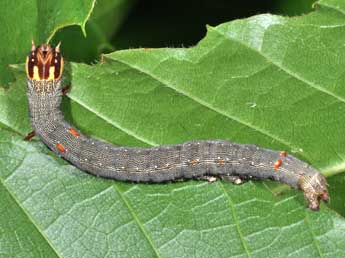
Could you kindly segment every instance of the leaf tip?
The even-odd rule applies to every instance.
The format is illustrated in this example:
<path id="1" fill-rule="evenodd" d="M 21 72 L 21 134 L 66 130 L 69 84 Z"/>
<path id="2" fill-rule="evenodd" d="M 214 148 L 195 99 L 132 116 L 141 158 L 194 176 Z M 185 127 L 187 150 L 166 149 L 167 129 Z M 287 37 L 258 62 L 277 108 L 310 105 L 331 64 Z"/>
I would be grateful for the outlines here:
<path id="1" fill-rule="evenodd" d="M 208 24 L 206 24 L 206 27 L 207 31 L 212 31 L 215 27 Z"/>

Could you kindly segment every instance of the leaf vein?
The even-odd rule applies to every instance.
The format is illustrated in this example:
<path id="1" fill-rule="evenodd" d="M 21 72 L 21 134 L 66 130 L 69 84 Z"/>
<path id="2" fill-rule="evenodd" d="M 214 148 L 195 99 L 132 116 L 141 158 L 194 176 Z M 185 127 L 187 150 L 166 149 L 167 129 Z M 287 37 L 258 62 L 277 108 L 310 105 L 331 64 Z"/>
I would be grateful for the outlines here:
<path id="1" fill-rule="evenodd" d="M 229 209 L 234 220 L 234 224 L 236 225 L 236 229 L 238 233 L 240 241 L 241 241 L 243 248 L 245 251 L 247 255 L 247 257 L 252 257 L 250 253 L 248 248 L 241 230 L 239 222 L 234 205 L 234 204 L 230 196 L 226 191 L 224 187 L 222 182 L 221 182 L 218 184 L 226 197 L 227 197 Z"/>
<path id="2" fill-rule="evenodd" d="M 263 57 L 269 62 L 276 67 L 280 69 L 293 78 L 294 78 L 299 81 L 306 85 L 334 98 L 340 101 L 341 102 L 345 103 L 345 98 L 334 93 L 311 81 L 304 78 L 298 74 L 290 70 L 286 67 L 282 65 L 277 63 L 271 58 L 263 53 L 252 47 L 251 47 L 243 42 L 232 37 L 228 37 L 225 35 L 216 30 L 213 31 L 215 31 L 226 39 L 231 40 L 239 44 L 248 49 L 253 51 Z"/>
<path id="3" fill-rule="evenodd" d="M 323 258 L 324 257 L 321 251 L 315 235 L 315 234 L 310 225 L 309 218 L 309 216 L 307 212 L 306 211 L 306 215 L 304 220 L 311 234 L 313 245 L 315 246 L 317 251 L 318 251 L 319 257 Z"/>
<path id="4" fill-rule="evenodd" d="M 54 247 L 54 246 L 51 242 L 46 234 L 40 229 L 39 225 L 38 225 L 27 211 L 25 208 L 17 198 L 13 191 L 8 187 L 6 185 L 2 177 L 0 177 L 0 184 L 4 187 L 15 202 L 20 208 L 28 219 L 37 230 L 39 234 L 41 234 L 43 238 L 47 241 L 48 245 L 50 246 L 52 250 L 56 255 L 58 257 L 60 257 L 58 252 Z"/>
<path id="5" fill-rule="evenodd" d="M 95 110 L 84 103 L 79 99 L 74 96 L 69 95 L 70 100 L 71 99 L 89 111 L 93 113 L 106 122 L 112 126 L 113 126 L 121 130 L 127 134 L 144 143 L 148 144 L 152 146 L 157 146 L 158 144 L 154 142 L 144 138 L 135 133 L 135 132 L 121 126 L 117 123 L 101 113 L 99 111 Z"/>
<path id="6" fill-rule="evenodd" d="M 290 144 L 286 141 L 271 133 L 265 130 L 247 122 L 242 120 L 238 117 L 231 115 L 207 102 L 182 90 L 175 87 L 171 83 L 166 81 L 161 78 L 158 77 L 146 70 L 130 63 L 128 63 L 123 60 L 117 59 L 115 57 L 111 57 L 115 60 L 132 68 L 135 69 L 159 82 L 163 85 L 188 98 L 204 107 L 230 119 L 239 123 L 260 133 L 263 135 L 268 137 L 280 143 L 286 147 L 287 149 Z"/>
<path id="7" fill-rule="evenodd" d="M 118 188 L 116 184 L 114 184 L 113 187 L 120 197 L 121 199 L 127 207 L 134 220 L 138 226 L 140 230 L 143 234 L 146 239 L 153 250 L 156 256 L 160 258 L 161 257 L 158 252 L 153 242 L 148 234 L 148 232 L 146 231 L 138 217 L 136 215 L 133 209 L 122 193 Z"/>

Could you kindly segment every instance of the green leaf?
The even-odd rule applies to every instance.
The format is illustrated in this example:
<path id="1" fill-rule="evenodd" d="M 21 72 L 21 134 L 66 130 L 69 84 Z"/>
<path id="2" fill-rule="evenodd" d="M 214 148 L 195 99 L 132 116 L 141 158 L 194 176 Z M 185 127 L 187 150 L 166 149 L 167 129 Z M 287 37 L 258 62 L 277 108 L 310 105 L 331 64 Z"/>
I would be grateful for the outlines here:
<path id="1" fill-rule="evenodd" d="M 285 15 L 289 15 L 289 16 L 302 14 L 303 13 L 307 13 L 312 11 L 312 4 L 316 1 L 312 0 L 284 0 L 280 1 L 275 2 L 275 8 L 279 13 L 283 13 Z"/>
<path id="2" fill-rule="evenodd" d="M 79 0 L 75 1 L 63 0 L 57 1 L 49 0 L 45 1 L 15 0 L 6 0 L 0 2 L 0 39 L 2 43 L 0 46 L 0 85 L 5 86 L 14 79 L 8 67 L 9 64 L 13 64 L 25 61 L 26 55 L 30 49 L 32 39 L 39 43 L 49 41 L 57 30 L 69 25 L 79 25 L 83 31 L 85 24 L 90 15 L 96 0 Z M 23 19 L 26 22 L 19 22 Z"/>
<path id="3" fill-rule="evenodd" d="M 0 219 L 1 223 L 0 232 L 0 257 L 58 257 L 52 247 L 50 246 L 48 241 L 44 237 L 44 235 L 34 221 L 31 220 L 30 216 L 23 211 L 23 206 L 17 202 L 19 201 L 14 199 L 13 194 L 9 192 L 7 188 L 4 187 L 4 184 L 0 184 Z"/>
<path id="4" fill-rule="evenodd" d="M 329 190 L 330 194 L 332 197 L 331 201 L 329 205 L 332 209 L 333 208 L 339 213 L 344 216 L 345 212 L 344 192 L 345 182 L 345 176 L 343 173 L 330 177 L 328 180 L 329 186 Z"/>
<path id="5" fill-rule="evenodd" d="M 61 45 L 65 58 L 70 61 L 91 63 L 99 59 L 101 53 L 113 51 L 114 49 L 109 42 L 112 36 L 114 36 L 122 23 L 134 2 L 134 0 L 104 0 L 97 2 L 90 18 L 85 25 L 85 30 L 87 34 L 86 38 L 78 26 L 70 26 L 58 31 L 58 32 L 54 37 L 52 41 L 56 44 L 61 41 L 63 45 Z M 78 48 L 74 48 L 77 44 Z"/>
<path id="6" fill-rule="evenodd" d="M 54 251 L 61 257 L 78 257 L 82 254 L 86 256 L 155 257 L 221 257 L 238 256 L 275 257 L 292 253 L 300 257 L 313 257 L 318 256 L 341 257 L 344 253 L 344 220 L 326 208 L 319 212 L 312 212 L 304 208 L 302 195 L 293 192 L 277 198 L 259 184 L 249 183 L 239 186 L 233 186 L 227 183 L 217 182 L 212 184 L 191 181 L 182 183 L 160 184 L 153 185 L 121 183 L 89 176 L 48 153 L 40 143 L 22 141 L 20 137 L 12 135 L 4 131 L 0 131 L 0 139 L 2 146 L 0 151 L 1 179 L 1 187 L 15 198 L 15 202 L 1 198 L 1 206 L 20 205 L 13 217 L 26 217 L 19 229 L 30 230 L 34 225 L 52 248 L 35 250 L 41 241 L 30 240 L 36 253 L 43 252 L 49 257 L 54 256 Z M 21 244 L 20 239 L 13 243 L 2 241 L 0 246 L 4 245 L 15 250 L 15 244 Z M 16 234 L 6 228 L 2 227 L 6 236 Z M 8 223 L 8 218 L 0 217 Z"/>
<path id="7" fill-rule="evenodd" d="M 187 49 L 138 49 L 116 52 L 105 56 L 100 64 L 91 66 L 74 63 L 68 65 L 73 88 L 63 106 L 68 119 L 89 134 L 120 145 L 146 146 L 180 142 L 192 139 L 220 138 L 242 143 L 254 143 L 263 147 L 286 150 L 309 162 L 330 176 L 344 172 L 344 138 L 341 125 L 345 123 L 343 77 L 345 47 L 343 43 L 345 17 L 340 1 L 320 1 L 315 12 L 299 18 L 286 18 L 269 15 L 261 15 L 208 28 L 208 34 L 196 47 Z M 45 148 L 38 140 L 24 142 L 21 137 L 30 130 L 25 93 L 25 73 L 20 65 L 16 70 L 16 82 L 7 90 L 0 91 L 0 123 L 6 126 L 7 130 L 0 130 L 0 207 L 12 207 L 5 210 L 16 219 L 9 227 L 7 217 L 0 216 L 0 232 L 7 237 L 0 238 L 0 255 L 18 257 L 22 254 L 12 252 L 19 246 L 31 246 L 31 256 L 88 257 L 285 257 L 345 257 L 345 220 L 332 209 L 341 211 L 344 182 L 329 180 L 331 191 L 340 198 L 330 208 L 322 204 L 320 213 L 306 210 L 302 192 L 291 190 L 277 197 L 262 182 L 251 182 L 238 186 L 223 182 L 210 183 L 194 181 L 159 184 L 132 184 L 92 177 L 70 165 Z M 20 227 L 21 232 L 33 232 L 24 239 L 16 237 L 15 227 Z"/>

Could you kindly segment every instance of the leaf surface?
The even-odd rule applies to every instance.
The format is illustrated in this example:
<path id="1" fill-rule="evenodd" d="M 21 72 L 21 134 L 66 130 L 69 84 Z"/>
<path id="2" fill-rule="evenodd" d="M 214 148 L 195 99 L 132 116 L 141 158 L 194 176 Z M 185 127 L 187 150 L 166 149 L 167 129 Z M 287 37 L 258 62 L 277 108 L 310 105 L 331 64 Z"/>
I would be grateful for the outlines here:
<path id="1" fill-rule="evenodd" d="M 93 177 L 81 172 L 49 151 L 39 141 L 24 142 L 21 137 L 30 130 L 25 93 L 25 75 L 21 66 L 15 70 L 17 81 L 6 91 L 0 91 L 0 123 L 8 128 L 0 131 L 0 199 L 10 216 L 19 216 L 12 227 L 18 227 L 25 232 L 33 232 L 27 239 L 9 243 L 0 237 L 0 253 L 9 254 L 18 245 L 27 246 L 32 241 L 32 257 L 39 253 L 62 257 L 310 257 L 343 257 L 345 253 L 345 220 L 332 209 L 342 212 L 343 208 L 341 197 L 345 182 L 332 179 L 336 173 L 343 177 L 344 135 L 341 128 L 345 121 L 343 75 L 345 48 L 343 41 L 345 17 L 340 1 L 320 1 L 315 12 L 302 17 L 290 18 L 268 15 L 261 15 L 208 28 L 208 34 L 196 47 L 187 49 L 137 49 L 115 52 L 105 56 L 100 64 L 92 66 L 74 63 L 69 64 L 72 89 L 63 105 L 67 118 L 87 133 L 119 145 L 146 146 L 182 142 L 186 140 L 220 138 L 242 143 L 254 143 L 260 146 L 290 152 L 309 162 L 330 177 L 332 191 L 340 198 L 330 207 L 322 204 L 320 212 L 312 212 L 306 209 L 302 192 L 291 190 L 276 197 L 263 182 L 251 182 L 238 186 L 219 181 L 212 184 L 199 181 L 192 181 L 150 185 L 117 182 Z M 6 237 L 15 240 L 15 234 L 7 224 L 7 217 L 0 216 L 0 227 Z"/>

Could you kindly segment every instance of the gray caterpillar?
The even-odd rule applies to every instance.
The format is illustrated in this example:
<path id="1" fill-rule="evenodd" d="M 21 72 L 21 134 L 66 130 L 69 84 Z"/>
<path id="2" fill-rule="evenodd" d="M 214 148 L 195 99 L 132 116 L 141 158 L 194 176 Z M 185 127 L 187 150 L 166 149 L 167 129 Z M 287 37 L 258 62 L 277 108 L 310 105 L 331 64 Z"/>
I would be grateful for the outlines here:
<path id="1" fill-rule="evenodd" d="M 243 145 L 221 140 L 192 141 L 181 144 L 146 148 L 122 147 L 114 146 L 101 141 L 89 138 L 81 133 L 71 125 L 66 122 L 60 109 L 60 104 L 63 93 L 62 85 L 63 58 L 60 52 L 59 44 L 54 50 L 50 45 L 43 44 L 36 48 L 33 42 L 32 47 L 26 61 L 27 83 L 27 93 L 28 97 L 31 123 L 34 131 L 27 136 L 27 140 L 36 135 L 53 151 L 80 169 L 94 175 L 102 177 L 125 181 L 140 182 L 159 182 L 184 179 L 217 177 L 239 183 L 245 179 L 270 179 L 287 184 L 297 189 L 301 189 L 304 193 L 310 209 L 315 210 L 319 209 L 319 199 L 328 201 L 329 197 L 325 178 L 316 170 L 304 162 L 286 153 L 260 148 L 254 145 Z"/>

